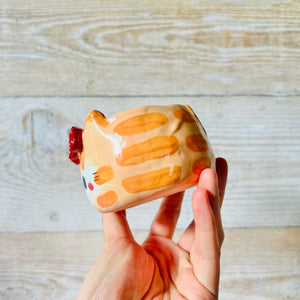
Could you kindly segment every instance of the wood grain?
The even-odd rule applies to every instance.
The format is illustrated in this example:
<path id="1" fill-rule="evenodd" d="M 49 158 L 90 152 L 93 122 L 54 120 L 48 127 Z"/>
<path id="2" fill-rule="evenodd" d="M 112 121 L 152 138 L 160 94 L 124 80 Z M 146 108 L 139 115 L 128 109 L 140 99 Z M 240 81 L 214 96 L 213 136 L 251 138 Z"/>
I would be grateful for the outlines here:
<path id="1" fill-rule="evenodd" d="M 1 234 L 0 261 L 1 267 L 0 280 L 1 284 L 0 295 L 1 300 L 16 299 L 28 300 L 35 299 L 75 299 L 83 280 L 99 255 L 103 246 L 102 232 L 83 232 L 79 233 L 46 233 L 24 234 Z M 296 299 L 300 294 L 299 284 L 300 274 L 300 228 L 287 228 L 285 229 L 254 229 L 226 230 L 225 235 L 225 240 L 222 251 L 221 266 L 220 299 L 243 299 L 247 300 L 258 299 L 282 300 L 289 299 Z M 143 241 L 147 233 L 143 231 L 135 231 L 134 234 L 139 242 Z M 176 241 L 182 232 L 178 230 L 175 234 Z"/>
<path id="2" fill-rule="evenodd" d="M 89 111 L 96 109 L 109 116 L 126 109 L 144 105 L 167 105 L 178 103 L 191 105 L 205 127 L 216 155 L 225 157 L 229 164 L 228 185 L 223 206 L 223 220 L 226 237 L 222 252 L 220 299 L 271 300 L 299 299 L 300 295 L 300 200 L 300 87 L 300 2 L 296 0 L 182 1 L 137 0 L 60 0 L 0 0 L 0 237 L 0 299 L 75 299 L 84 278 L 101 251 L 103 244 L 101 229 L 101 214 L 89 203 L 82 184 L 79 168 L 68 160 L 68 132 L 72 124 L 81 128 Z M 161 201 L 153 201 L 127 210 L 129 222 L 138 241 L 142 242 L 151 223 Z M 176 240 L 192 219 L 191 189 L 186 192 L 176 234 Z"/>
<path id="3" fill-rule="evenodd" d="M 234 1 L 184 1 L 176 0 L 171 3 L 157 0 L 96 1 L 92 0 L 67 0 L 63 1 L 51 0 L 39 1 L 1 0 L 0 25 L 0 62 L 1 68 L 0 93 L 5 96 L 38 95 L 60 96 L 71 95 L 211 95 L 295 95 L 300 93 L 299 86 L 300 70 L 299 66 L 300 44 L 299 26 L 300 22 L 300 5 L 298 0 Z"/>
<path id="4" fill-rule="evenodd" d="M 223 221 L 226 228 L 261 226 L 300 226 L 300 204 L 299 200 L 300 190 L 299 182 L 300 152 L 300 97 L 211 97 L 141 98 L 50 98 L 39 98 L 1 99 L 0 104 L 1 109 L 0 122 L 0 189 L 1 200 L 0 205 L 0 227 L 2 232 L 63 231 L 101 230 L 101 216 L 88 201 L 81 181 L 79 168 L 68 160 L 67 144 L 68 140 L 67 134 L 71 124 L 82 128 L 86 116 L 90 110 L 97 109 L 109 116 L 123 110 L 142 105 L 169 105 L 175 102 L 190 105 L 199 117 L 207 132 L 216 155 L 227 158 L 229 165 L 229 173 L 228 186 L 223 207 Z M 154 201 L 128 210 L 128 217 L 134 229 L 148 229 L 160 202 Z M 192 218 L 190 199 L 192 192 L 192 188 L 186 192 L 178 227 L 185 228 Z"/>

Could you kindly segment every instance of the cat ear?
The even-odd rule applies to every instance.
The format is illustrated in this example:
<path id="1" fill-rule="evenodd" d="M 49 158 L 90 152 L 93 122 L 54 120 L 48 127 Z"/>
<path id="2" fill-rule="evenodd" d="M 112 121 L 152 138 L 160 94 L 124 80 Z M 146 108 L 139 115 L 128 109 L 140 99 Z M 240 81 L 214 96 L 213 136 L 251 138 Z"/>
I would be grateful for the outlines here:
<path id="1" fill-rule="evenodd" d="M 201 126 L 205 134 L 206 135 L 207 135 L 206 131 L 204 127 L 200 121 L 198 117 L 193 110 L 189 105 L 184 105 L 193 115 L 199 123 Z"/>
<path id="2" fill-rule="evenodd" d="M 104 127 L 108 126 L 108 123 L 104 115 L 100 112 L 96 110 L 94 110 L 90 112 L 87 117 L 85 123 L 86 125 L 89 122 L 91 122 L 98 125 L 98 126 L 102 126 Z"/>

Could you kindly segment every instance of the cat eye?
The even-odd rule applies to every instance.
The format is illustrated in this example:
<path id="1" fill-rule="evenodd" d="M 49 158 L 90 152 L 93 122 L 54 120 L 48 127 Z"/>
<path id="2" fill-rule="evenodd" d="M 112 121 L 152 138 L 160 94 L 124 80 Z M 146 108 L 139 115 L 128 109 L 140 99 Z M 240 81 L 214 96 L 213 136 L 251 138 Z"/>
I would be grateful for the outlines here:
<path id="1" fill-rule="evenodd" d="M 86 181 L 84 176 L 82 177 L 83 181 L 83 183 L 86 190 L 87 188 L 87 186 Z"/>

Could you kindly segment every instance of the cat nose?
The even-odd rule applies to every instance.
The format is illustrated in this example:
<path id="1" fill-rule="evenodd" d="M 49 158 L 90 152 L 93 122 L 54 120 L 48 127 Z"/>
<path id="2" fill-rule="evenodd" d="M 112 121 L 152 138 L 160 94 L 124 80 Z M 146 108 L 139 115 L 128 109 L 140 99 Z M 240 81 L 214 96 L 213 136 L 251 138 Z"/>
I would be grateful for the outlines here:
<path id="1" fill-rule="evenodd" d="M 88 188 L 92 191 L 94 188 L 92 183 L 90 183 L 92 182 L 88 183 Z"/>

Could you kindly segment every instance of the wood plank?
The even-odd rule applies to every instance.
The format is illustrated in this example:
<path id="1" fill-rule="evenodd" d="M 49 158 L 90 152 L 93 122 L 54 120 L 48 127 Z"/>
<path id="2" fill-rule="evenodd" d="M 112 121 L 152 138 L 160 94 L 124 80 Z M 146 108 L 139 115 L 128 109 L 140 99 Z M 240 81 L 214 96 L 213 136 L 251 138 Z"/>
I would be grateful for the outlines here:
<path id="1" fill-rule="evenodd" d="M 46 233 L 24 234 L 1 234 L 1 250 L 0 262 L 1 266 L 0 281 L 0 298 L 4 300 L 9 299 L 75 299 L 84 278 L 94 263 L 100 253 L 103 246 L 102 234 L 98 232 L 80 232 L 76 233 Z M 262 229 L 253 229 L 227 230 L 225 234 L 225 241 L 222 249 L 220 295 L 220 299 L 270 299 L 274 300 L 297 299 L 300 294 L 299 284 L 300 274 L 300 258 L 299 254 L 300 246 L 300 228 L 272 229 Z M 137 241 L 142 242 L 146 235 L 145 231 L 134 231 Z M 176 241 L 182 232 L 177 230 L 175 239 Z"/>
<path id="2" fill-rule="evenodd" d="M 251 94 L 286 95 L 300 94 L 299 85 L 300 71 L 299 67 L 300 43 L 299 25 L 300 15 L 300 5 L 298 0 L 282 1 L 245 1 L 202 1 L 184 1 L 176 0 L 171 3 L 157 0 L 96 1 L 92 0 L 44 0 L 21 1 L 15 0 L 1 0 L 0 25 L 2 29 L 0 35 L 0 58 L 1 71 L 0 87 L 1 95 L 136 95 L 224 95 L 247 95 Z"/>
<path id="3" fill-rule="evenodd" d="M 0 208 L 0 227 L 2 232 L 63 231 L 101 230 L 101 214 L 96 211 L 88 201 L 81 183 L 79 168 L 68 160 L 67 133 L 71 125 L 82 126 L 88 112 L 93 109 L 98 109 L 108 116 L 126 109 L 146 104 L 168 105 L 174 102 L 191 105 L 205 126 L 214 149 L 217 156 L 224 156 L 229 161 L 229 182 L 223 209 L 223 220 L 226 228 L 261 226 L 300 226 L 300 204 L 299 200 L 300 188 L 299 183 L 300 151 L 300 102 L 298 97 L 278 98 L 248 97 L 208 97 L 190 98 L 179 97 L 173 98 L 39 98 L 5 99 L 0 101 L 1 112 L 0 119 L 0 193 L 1 197 Z M 128 216 L 133 229 L 148 229 L 160 202 L 154 201 L 128 210 Z M 190 200 L 193 189 L 189 189 L 186 194 L 178 226 L 183 229 L 192 219 Z"/>

